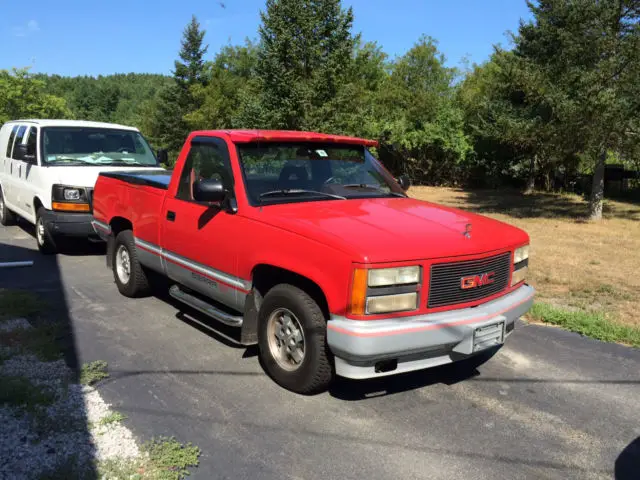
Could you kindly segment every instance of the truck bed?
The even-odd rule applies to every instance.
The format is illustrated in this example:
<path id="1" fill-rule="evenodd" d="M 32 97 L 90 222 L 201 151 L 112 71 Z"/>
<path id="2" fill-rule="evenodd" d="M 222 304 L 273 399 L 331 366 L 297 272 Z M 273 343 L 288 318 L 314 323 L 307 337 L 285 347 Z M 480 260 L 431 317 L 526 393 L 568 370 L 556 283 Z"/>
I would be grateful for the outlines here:
<path id="1" fill-rule="evenodd" d="M 167 190 L 171 180 L 172 172 L 171 170 L 148 171 L 136 170 L 132 171 L 101 172 L 101 176 L 112 178 L 132 184 L 149 186 L 165 190 Z"/>

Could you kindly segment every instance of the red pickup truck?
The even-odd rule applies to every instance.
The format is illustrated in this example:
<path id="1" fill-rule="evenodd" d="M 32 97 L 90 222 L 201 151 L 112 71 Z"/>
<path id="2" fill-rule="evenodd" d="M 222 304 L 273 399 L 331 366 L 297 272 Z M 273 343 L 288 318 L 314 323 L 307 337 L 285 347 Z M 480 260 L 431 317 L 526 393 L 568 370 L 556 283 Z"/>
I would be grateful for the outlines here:
<path id="1" fill-rule="evenodd" d="M 236 326 L 240 344 L 258 344 L 260 359 L 267 374 L 282 387 L 304 394 L 325 390 L 336 374 L 347 378 L 362 379 L 410 371 L 467 359 L 482 352 L 497 350 L 513 330 L 515 321 L 531 307 L 535 290 L 526 283 L 530 240 L 525 231 L 486 217 L 409 198 L 406 193 L 410 181 L 405 176 L 395 179 L 369 151 L 375 141 L 310 132 L 247 130 L 192 131 L 184 145 L 173 171 L 154 169 L 142 171 L 100 173 L 93 196 L 93 228 L 107 243 L 107 264 L 113 270 L 116 285 L 123 295 L 133 297 L 150 294 L 153 277 L 167 280 L 170 296 L 226 325 Z"/>

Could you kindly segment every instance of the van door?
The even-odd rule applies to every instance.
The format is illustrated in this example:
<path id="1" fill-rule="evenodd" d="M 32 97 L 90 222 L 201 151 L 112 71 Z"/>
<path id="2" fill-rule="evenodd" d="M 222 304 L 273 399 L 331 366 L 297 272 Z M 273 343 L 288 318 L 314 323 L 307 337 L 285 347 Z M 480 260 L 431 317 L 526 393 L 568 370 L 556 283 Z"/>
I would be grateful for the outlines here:
<path id="1" fill-rule="evenodd" d="M 19 145 L 23 143 L 27 129 L 27 125 L 19 125 L 15 136 L 15 140 L 13 145 L 11 174 L 12 182 L 12 192 L 11 192 L 13 207 L 15 212 L 22 216 L 26 213 L 24 207 L 23 200 L 26 196 L 26 190 L 24 169 L 24 162 L 19 157 Z"/>
<path id="2" fill-rule="evenodd" d="M 14 209 L 16 204 L 15 189 L 15 178 L 13 174 L 14 166 L 12 157 L 15 140 L 19 127 L 16 123 L 12 128 L 7 142 L 5 154 L 6 154 L 5 161 L 5 181 L 6 185 L 3 185 L 4 190 L 4 198 L 8 207 Z"/>
<path id="3" fill-rule="evenodd" d="M 24 209 L 25 218 L 35 223 L 35 213 L 33 200 L 42 186 L 40 166 L 38 166 L 37 145 L 37 127 L 31 126 L 25 133 L 23 138 L 24 152 L 24 157 L 15 159 L 20 163 L 18 169 L 19 175 L 18 184 L 22 186 L 21 189 L 22 194 L 19 200 L 20 202 L 19 208 Z"/>

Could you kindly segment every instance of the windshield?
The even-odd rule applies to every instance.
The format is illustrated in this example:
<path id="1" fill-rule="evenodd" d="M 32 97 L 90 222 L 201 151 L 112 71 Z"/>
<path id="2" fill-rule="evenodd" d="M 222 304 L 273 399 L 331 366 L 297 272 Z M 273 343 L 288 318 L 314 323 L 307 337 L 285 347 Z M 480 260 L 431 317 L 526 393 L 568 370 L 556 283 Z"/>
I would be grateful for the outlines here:
<path id="1" fill-rule="evenodd" d="M 405 196 L 404 192 L 391 176 L 385 171 L 364 146 L 358 145 L 344 145 L 333 143 L 319 143 L 263 142 L 259 143 L 238 144 L 237 149 L 249 200 L 254 205 L 269 203 L 276 203 L 340 199 Z"/>
<path id="2" fill-rule="evenodd" d="M 86 127 L 48 127 L 43 129 L 42 140 L 43 164 L 51 166 L 78 165 L 94 166 L 98 165 L 121 166 L 157 166 L 157 160 L 143 136 L 135 131 L 115 129 Z"/>

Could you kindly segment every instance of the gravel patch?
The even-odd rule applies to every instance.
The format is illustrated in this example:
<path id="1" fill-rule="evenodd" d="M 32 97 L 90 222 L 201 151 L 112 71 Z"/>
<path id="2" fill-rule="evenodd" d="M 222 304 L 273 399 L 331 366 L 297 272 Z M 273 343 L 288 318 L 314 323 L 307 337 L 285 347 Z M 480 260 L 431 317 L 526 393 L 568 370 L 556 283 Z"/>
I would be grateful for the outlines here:
<path id="1" fill-rule="evenodd" d="M 70 383 L 72 373 L 63 361 L 43 362 L 33 355 L 18 353 L 12 349 L 3 348 L 1 353 L 6 358 L 0 366 L 0 377 L 20 377 L 39 389 L 53 394 L 51 403 L 30 405 L 30 409 L 0 404 L 0 479 L 23 480 L 37 478 L 44 474 L 56 471 L 63 474 L 59 478 L 86 478 L 98 462 L 110 460 L 115 461 L 131 459 L 140 456 L 140 451 L 131 431 L 118 421 L 106 423 L 100 422 L 107 417 L 113 418 L 114 413 L 94 387 Z M 0 334 L 18 328 L 29 328 L 20 318 L 3 322 Z M 12 391 L 3 393 L 10 396 Z"/>
<path id="2" fill-rule="evenodd" d="M 0 322 L 0 332 L 8 332 L 21 329 L 25 329 L 32 328 L 28 320 L 24 318 L 16 318 Z"/>

